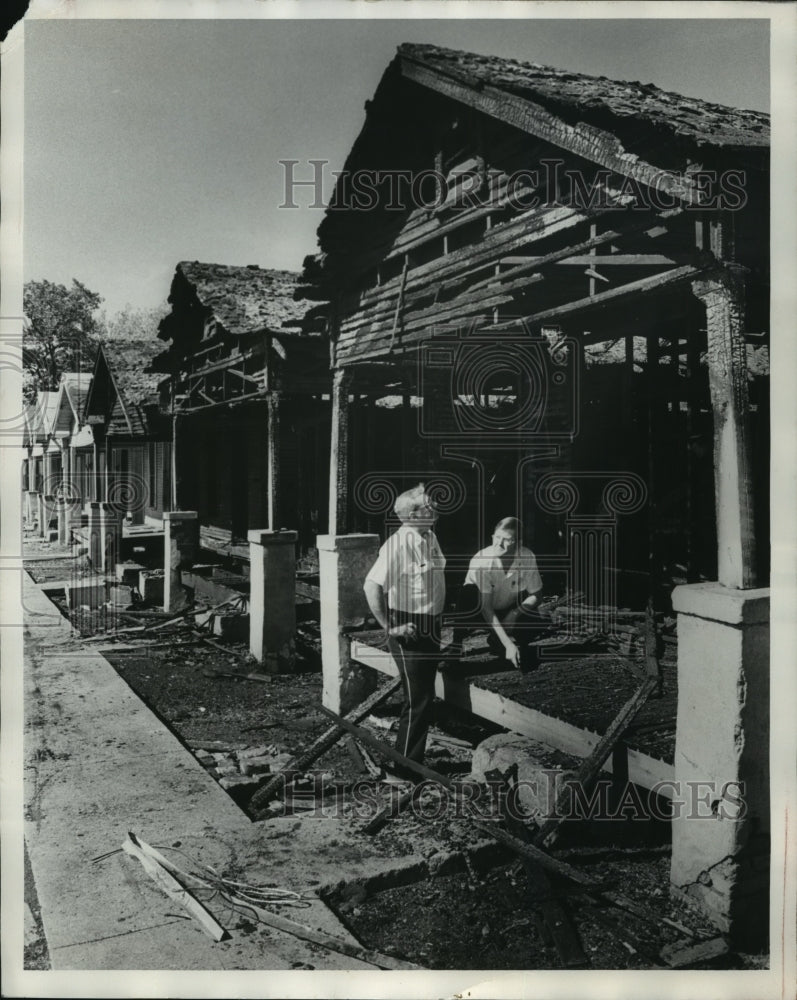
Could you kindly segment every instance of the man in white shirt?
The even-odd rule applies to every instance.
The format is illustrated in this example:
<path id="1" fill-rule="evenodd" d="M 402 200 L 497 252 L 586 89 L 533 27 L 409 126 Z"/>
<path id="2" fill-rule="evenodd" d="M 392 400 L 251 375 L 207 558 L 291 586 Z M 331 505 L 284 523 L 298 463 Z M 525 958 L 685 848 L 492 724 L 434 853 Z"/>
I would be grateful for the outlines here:
<path id="1" fill-rule="evenodd" d="M 494 529 L 491 545 L 476 553 L 471 561 L 465 581 L 463 600 L 475 592 L 483 618 L 491 628 L 488 638 L 489 647 L 497 655 L 502 655 L 514 666 L 522 670 L 532 669 L 535 664 L 535 652 L 528 644 L 530 628 L 540 626 L 540 619 L 535 610 L 542 587 L 542 581 L 533 552 L 520 544 L 521 531 L 519 522 L 515 517 L 501 519 Z"/>
<path id="2" fill-rule="evenodd" d="M 372 613 L 387 634 L 387 646 L 396 663 L 403 683 L 404 703 L 399 722 L 396 747 L 399 752 L 414 761 L 423 761 L 432 706 L 437 665 L 440 657 L 441 618 L 445 600 L 444 557 L 433 531 L 438 515 L 422 484 L 397 497 L 394 509 L 403 524 L 381 547 L 376 561 L 366 577 L 364 591 Z"/>

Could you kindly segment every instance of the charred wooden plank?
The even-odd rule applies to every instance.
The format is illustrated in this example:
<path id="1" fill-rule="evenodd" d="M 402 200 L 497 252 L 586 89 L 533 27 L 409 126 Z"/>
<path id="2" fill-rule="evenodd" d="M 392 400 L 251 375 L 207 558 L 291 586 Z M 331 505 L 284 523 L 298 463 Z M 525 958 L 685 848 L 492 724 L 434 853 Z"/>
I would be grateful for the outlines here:
<path id="1" fill-rule="evenodd" d="M 254 810 L 262 810 L 286 782 L 290 772 L 302 772 L 343 737 L 345 728 L 342 724 L 359 721 L 367 716 L 371 710 L 399 689 L 401 685 L 400 677 L 386 683 L 349 713 L 344 719 L 340 719 L 332 713 L 327 712 L 336 719 L 336 724 L 330 727 L 321 734 L 306 751 L 290 761 L 286 767 L 276 774 L 253 795 L 251 805 Z"/>
<path id="2" fill-rule="evenodd" d="M 553 943 L 565 968 L 586 968 L 589 964 L 577 932 L 564 905 L 555 895 L 551 881 L 540 864 L 525 857 L 521 859 L 531 893 L 531 903 L 539 908 Z M 502 814 L 506 826 L 518 839 L 527 843 L 532 842 L 532 836 L 523 824 L 509 814 L 504 807 Z M 499 771 L 487 772 L 487 779 L 492 781 L 497 777 L 508 790 L 507 778 Z"/>
<path id="3" fill-rule="evenodd" d="M 578 769 L 572 783 L 586 789 L 595 781 L 620 737 L 644 705 L 652 691 L 658 686 L 658 677 L 647 678 L 622 708 L 589 756 L 584 760 Z M 566 817 L 572 794 L 570 783 L 566 783 L 557 797 L 552 816 L 542 824 L 534 839 L 536 845 L 549 847 L 555 839 L 560 825 Z"/>

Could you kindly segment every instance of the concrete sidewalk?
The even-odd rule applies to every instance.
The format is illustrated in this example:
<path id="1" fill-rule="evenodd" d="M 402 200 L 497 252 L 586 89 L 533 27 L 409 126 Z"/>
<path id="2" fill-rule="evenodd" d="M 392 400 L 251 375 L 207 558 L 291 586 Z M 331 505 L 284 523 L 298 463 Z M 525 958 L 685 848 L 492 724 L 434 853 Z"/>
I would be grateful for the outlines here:
<path id="1" fill-rule="evenodd" d="M 437 848 L 413 832 L 415 843 L 396 846 L 396 830 L 388 837 L 366 838 L 346 819 L 282 818 L 254 824 L 185 748 L 129 688 L 104 657 L 72 636 L 70 627 L 40 589 L 24 573 L 25 639 L 25 834 L 54 970 L 184 970 L 289 969 L 302 965 L 320 969 L 370 969 L 374 967 L 258 924 L 254 928 L 221 905 L 210 904 L 216 917 L 229 932 L 231 939 L 215 944 L 192 918 L 158 888 L 135 859 L 122 852 L 92 864 L 92 859 L 120 848 L 128 829 L 157 847 L 178 846 L 198 861 L 247 881 L 263 881 L 294 889 L 315 889 L 412 865 Z M 284 909 L 284 916 L 356 943 L 320 898 L 308 909 Z"/>

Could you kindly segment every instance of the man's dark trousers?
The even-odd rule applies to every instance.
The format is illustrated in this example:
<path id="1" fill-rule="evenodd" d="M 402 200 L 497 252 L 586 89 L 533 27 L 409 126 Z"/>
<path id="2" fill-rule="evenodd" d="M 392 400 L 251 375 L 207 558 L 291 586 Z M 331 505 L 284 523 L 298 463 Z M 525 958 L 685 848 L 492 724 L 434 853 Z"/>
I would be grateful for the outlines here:
<path id="1" fill-rule="evenodd" d="M 397 733 L 396 749 L 406 757 L 419 763 L 423 762 L 434 697 L 435 679 L 440 656 L 441 616 L 413 614 L 391 610 L 389 617 L 391 627 L 408 623 L 414 624 L 416 629 L 415 636 L 388 637 L 387 644 L 399 671 L 403 686 L 404 700 Z"/>

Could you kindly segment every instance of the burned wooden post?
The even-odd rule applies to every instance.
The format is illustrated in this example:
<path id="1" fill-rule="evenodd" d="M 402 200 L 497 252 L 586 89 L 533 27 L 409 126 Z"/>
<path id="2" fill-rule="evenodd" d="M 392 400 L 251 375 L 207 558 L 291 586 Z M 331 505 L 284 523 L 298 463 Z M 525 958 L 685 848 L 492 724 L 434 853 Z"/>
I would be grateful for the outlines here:
<path id="1" fill-rule="evenodd" d="M 281 509 L 280 504 L 280 393 L 275 390 L 270 390 L 266 398 L 268 426 L 267 484 L 268 498 L 268 526 L 270 531 L 275 532 L 280 528 Z"/>
<path id="2" fill-rule="evenodd" d="M 747 373 L 744 338 L 743 286 L 738 273 L 727 267 L 706 279 L 692 282 L 693 291 L 706 307 L 709 381 L 714 419 L 714 457 L 718 552 L 718 580 L 723 586 L 739 589 L 755 587 L 755 548 L 751 464 L 749 447 Z"/>
<path id="3" fill-rule="evenodd" d="M 332 387 L 332 408 L 329 497 L 329 536 L 345 534 L 347 526 L 348 465 L 348 427 L 349 419 L 348 400 L 351 377 L 346 369 L 336 369 L 333 374 Z"/>

